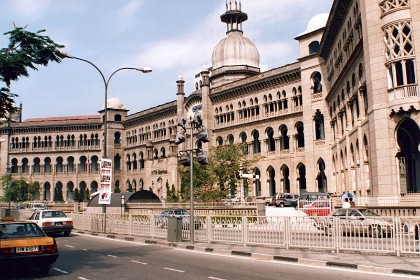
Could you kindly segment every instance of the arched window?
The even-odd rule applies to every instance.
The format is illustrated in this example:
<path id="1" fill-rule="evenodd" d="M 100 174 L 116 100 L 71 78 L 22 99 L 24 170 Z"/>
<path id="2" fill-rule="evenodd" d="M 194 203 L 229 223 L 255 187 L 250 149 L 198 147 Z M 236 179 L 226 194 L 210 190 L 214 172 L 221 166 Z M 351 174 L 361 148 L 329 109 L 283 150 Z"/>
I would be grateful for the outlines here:
<path id="1" fill-rule="evenodd" d="M 116 132 L 114 135 L 114 144 L 121 144 L 121 134 L 120 132 Z"/>
<path id="2" fill-rule="evenodd" d="M 234 136 L 231 134 L 229 134 L 227 138 L 228 145 L 229 144 L 233 144 L 234 140 Z"/>
<path id="3" fill-rule="evenodd" d="M 286 125 L 282 125 L 280 128 L 281 138 L 281 147 L 280 145 L 281 150 L 289 150 L 289 142 L 288 129 Z"/>
<path id="4" fill-rule="evenodd" d="M 240 137 L 241 142 L 243 145 L 243 154 L 248 154 L 248 146 L 246 142 L 247 138 L 247 136 L 245 132 L 241 132 Z"/>
<path id="5" fill-rule="evenodd" d="M 256 130 L 254 130 L 252 134 L 253 138 L 252 147 L 253 145 L 253 152 L 254 154 L 261 153 L 261 144 L 259 138 L 259 132 Z"/>
<path id="6" fill-rule="evenodd" d="M 114 121 L 121 122 L 122 120 L 122 118 L 120 114 L 116 114 L 114 117 Z"/>
<path id="7" fill-rule="evenodd" d="M 218 146 L 222 146 L 223 144 L 223 138 L 219 136 L 220 137 L 217 137 L 216 141 Z"/>
<path id="8" fill-rule="evenodd" d="M 313 93 L 318 93 L 322 92 L 321 75 L 319 72 L 314 72 L 311 77 L 311 80 Z"/>
<path id="9" fill-rule="evenodd" d="M 319 48 L 319 41 L 312 41 L 309 45 L 309 53 L 310 55 L 315 54 L 318 52 Z"/>
<path id="10" fill-rule="evenodd" d="M 270 126 L 267 130 L 267 139 L 268 137 L 267 146 L 269 147 L 267 147 L 269 152 L 271 151 L 275 151 L 275 146 L 274 131 Z"/>
<path id="11" fill-rule="evenodd" d="M 324 117 L 319 110 L 317 110 L 313 119 L 314 119 L 315 127 L 315 140 L 324 140 L 325 138 L 324 118 Z M 330 109 L 331 111 L 331 106 Z"/>
<path id="12" fill-rule="evenodd" d="M 297 147 L 300 148 L 304 147 L 305 146 L 304 135 L 304 126 L 302 122 L 298 122 L 296 125 L 297 135 Z"/>

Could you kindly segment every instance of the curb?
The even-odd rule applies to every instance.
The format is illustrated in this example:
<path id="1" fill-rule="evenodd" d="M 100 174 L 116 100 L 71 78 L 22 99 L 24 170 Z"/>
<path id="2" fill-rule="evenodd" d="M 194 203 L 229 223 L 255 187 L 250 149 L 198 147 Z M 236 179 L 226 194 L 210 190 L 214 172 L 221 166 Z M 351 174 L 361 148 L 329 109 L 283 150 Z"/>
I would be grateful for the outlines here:
<path id="1" fill-rule="evenodd" d="M 244 251 L 205 247 L 166 241 L 131 237 L 126 236 L 122 237 L 114 234 L 107 234 L 92 232 L 76 231 L 77 234 L 89 235 L 112 239 L 121 240 L 132 242 L 137 242 L 142 241 L 146 244 L 170 247 L 195 251 L 227 255 L 247 257 L 257 260 L 270 260 L 275 261 L 296 263 L 308 265 L 330 267 L 335 267 L 358 270 L 368 272 L 375 272 L 389 274 L 398 274 L 420 276 L 420 271 L 382 267 L 374 266 L 370 266 L 351 263 L 316 260 L 312 259 L 292 257 L 259 253 L 253 253 Z"/>

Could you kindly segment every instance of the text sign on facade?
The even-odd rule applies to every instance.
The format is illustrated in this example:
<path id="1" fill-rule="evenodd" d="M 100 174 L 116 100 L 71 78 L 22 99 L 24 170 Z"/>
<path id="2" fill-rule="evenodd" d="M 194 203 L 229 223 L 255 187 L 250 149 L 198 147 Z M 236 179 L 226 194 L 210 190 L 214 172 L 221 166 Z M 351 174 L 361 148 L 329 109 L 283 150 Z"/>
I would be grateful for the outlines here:
<path id="1" fill-rule="evenodd" d="M 112 181 L 112 160 L 108 159 L 101 159 L 100 164 L 100 173 L 101 179 L 100 186 L 98 203 L 101 204 L 109 204 L 111 203 Z"/>

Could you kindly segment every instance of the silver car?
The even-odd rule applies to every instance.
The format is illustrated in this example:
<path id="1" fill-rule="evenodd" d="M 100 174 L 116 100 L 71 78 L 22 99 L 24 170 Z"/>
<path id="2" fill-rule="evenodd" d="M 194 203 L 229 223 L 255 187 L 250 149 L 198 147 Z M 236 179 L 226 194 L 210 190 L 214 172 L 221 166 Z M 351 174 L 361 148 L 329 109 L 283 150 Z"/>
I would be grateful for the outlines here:
<path id="1" fill-rule="evenodd" d="M 338 209 L 328 216 L 315 218 L 315 224 L 318 229 L 323 230 L 326 235 L 333 235 L 334 230 L 340 230 L 342 234 L 349 235 L 370 236 L 374 238 L 390 236 L 392 233 L 392 220 L 382 217 L 374 212 L 372 209 L 358 207 L 356 208 L 344 208 Z"/>

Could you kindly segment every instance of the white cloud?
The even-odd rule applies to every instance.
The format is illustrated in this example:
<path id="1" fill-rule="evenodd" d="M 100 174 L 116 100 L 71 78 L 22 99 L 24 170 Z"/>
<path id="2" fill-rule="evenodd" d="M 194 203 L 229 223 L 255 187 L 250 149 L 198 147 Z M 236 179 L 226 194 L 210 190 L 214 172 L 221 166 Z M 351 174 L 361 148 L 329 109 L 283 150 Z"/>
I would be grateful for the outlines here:
<path id="1" fill-rule="evenodd" d="M 33 0 L 21 0 L 17 1 L 14 1 L 10 2 L 10 5 L 15 12 L 16 12 L 18 17 L 22 19 L 28 18 L 37 19 L 35 18 L 40 18 L 46 15 L 48 11 L 47 11 L 49 6 L 51 6 L 52 2 L 51 0 L 37 0 L 35 4 Z"/>
<path id="2" fill-rule="evenodd" d="M 141 7 L 144 3 L 144 0 L 131 0 L 118 11 L 119 16 L 121 19 L 125 19 L 130 18 L 136 15 L 137 12 Z"/>

